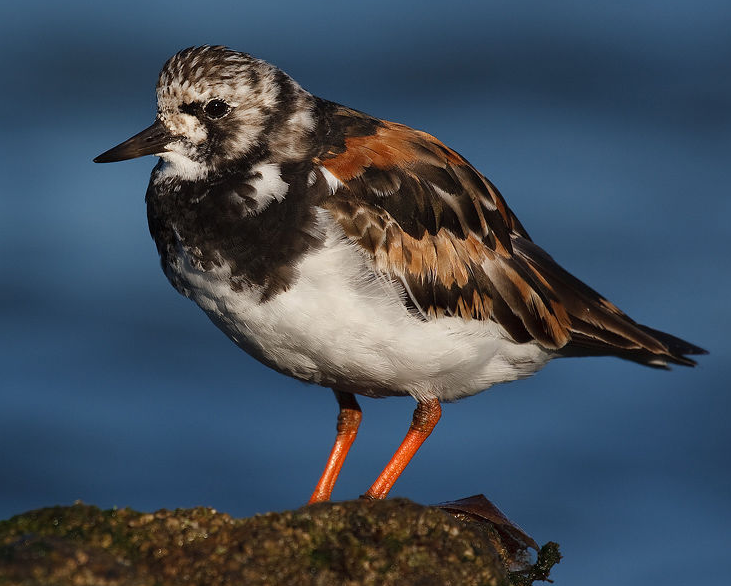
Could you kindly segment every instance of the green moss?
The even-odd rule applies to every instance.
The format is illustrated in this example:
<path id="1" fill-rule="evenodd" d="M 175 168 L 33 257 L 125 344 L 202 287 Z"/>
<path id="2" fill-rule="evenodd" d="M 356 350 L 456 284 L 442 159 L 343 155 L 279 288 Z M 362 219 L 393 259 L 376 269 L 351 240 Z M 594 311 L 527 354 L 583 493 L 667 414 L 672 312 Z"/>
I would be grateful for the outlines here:
<path id="1" fill-rule="evenodd" d="M 510 581 L 515 586 L 531 586 L 534 581 L 547 581 L 553 566 L 559 563 L 562 557 L 559 551 L 559 545 L 554 542 L 548 542 L 539 550 L 536 561 L 531 567 L 526 570 L 514 572 L 510 572 Z"/>
<path id="2" fill-rule="evenodd" d="M 310 553 L 310 564 L 315 569 L 323 569 L 332 566 L 333 558 L 331 550 L 320 547 L 312 550 Z"/>
<path id="3" fill-rule="evenodd" d="M 381 543 L 386 552 L 390 555 L 396 555 L 403 549 L 404 545 L 404 540 L 394 535 L 386 535 L 381 539 Z"/>

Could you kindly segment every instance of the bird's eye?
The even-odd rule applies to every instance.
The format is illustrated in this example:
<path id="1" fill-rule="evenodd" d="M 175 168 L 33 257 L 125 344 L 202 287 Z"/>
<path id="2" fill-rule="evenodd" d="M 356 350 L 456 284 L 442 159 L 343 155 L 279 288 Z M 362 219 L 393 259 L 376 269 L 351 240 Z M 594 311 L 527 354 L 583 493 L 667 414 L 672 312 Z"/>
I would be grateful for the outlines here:
<path id="1" fill-rule="evenodd" d="M 213 99 L 206 104 L 203 109 L 207 117 L 211 119 L 219 119 L 228 114 L 231 108 L 227 103 L 222 100 L 218 99 Z"/>

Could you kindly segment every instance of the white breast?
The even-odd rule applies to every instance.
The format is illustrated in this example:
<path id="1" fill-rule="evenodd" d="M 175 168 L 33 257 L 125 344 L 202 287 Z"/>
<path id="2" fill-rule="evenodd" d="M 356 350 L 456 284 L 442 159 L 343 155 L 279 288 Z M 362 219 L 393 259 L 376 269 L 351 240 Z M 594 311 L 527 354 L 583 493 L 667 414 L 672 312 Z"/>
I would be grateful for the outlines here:
<path id="1" fill-rule="evenodd" d="M 403 293 L 388 279 L 374 275 L 367 257 L 345 238 L 325 210 L 320 210 L 318 220 L 326 236 L 325 245 L 304 257 L 298 266 L 299 277 L 289 289 L 265 302 L 260 302 L 261 292 L 255 288 L 234 291 L 229 284 L 230 269 L 226 267 L 204 272 L 192 266 L 183 251 L 170 269 L 185 285 L 184 290 L 234 342 L 264 363 L 282 372 L 303 380 L 371 396 L 411 395 L 418 399 L 438 398 L 447 401 L 476 393 L 494 384 L 530 375 L 542 367 L 553 356 L 535 343 L 517 344 L 496 323 L 449 317 L 424 321 L 410 314 L 400 297 Z"/>

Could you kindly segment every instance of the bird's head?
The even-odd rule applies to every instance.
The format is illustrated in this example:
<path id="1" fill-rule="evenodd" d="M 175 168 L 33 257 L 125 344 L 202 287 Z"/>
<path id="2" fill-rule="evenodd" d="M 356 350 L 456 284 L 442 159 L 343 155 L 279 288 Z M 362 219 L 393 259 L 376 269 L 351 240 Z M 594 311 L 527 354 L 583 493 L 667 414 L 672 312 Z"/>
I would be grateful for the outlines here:
<path id="1" fill-rule="evenodd" d="M 312 97 L 285 73 L 273 66 L 249 55 L 218 46 L 204 46 L 185 49 L 168 60 L 160 73 L 157 85 L 158 112 L 154 123 L 148 128 L 95 158 L 95 162 L 114 162 L 152 154 L 162 158 L 164 174 L 186 180 L 202 179 L 236 161 L 265 154 L 276 161 L 297 160 L 308 151 L 308 137 L 313 128 Z"/>

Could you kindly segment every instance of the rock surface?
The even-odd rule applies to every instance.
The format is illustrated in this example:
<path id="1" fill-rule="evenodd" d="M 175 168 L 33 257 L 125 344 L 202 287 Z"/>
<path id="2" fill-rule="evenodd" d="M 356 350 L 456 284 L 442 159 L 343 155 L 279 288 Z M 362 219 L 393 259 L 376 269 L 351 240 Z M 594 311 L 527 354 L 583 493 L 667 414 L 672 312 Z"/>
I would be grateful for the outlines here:
<path id="1" fill-rule="evenodd" d="M 532 570 L 509 573 L 511 561 L 503 558 L 494 544 L 497 534 L 488 524 L 460 521 L 438 508 L 422 506 L 400 498 L 386 501 L 355 501 L 312 505 L 293 511 L 266 514 L 238 520 L 208 508 L 141 513 L 128 509 L 101 510 L 84 504 L 40 509 L 0 522 L 0 585 L 123 586 L 202 584 L 209 586 L 224 584 L 295 586 L 325 585 L 452 585 L 456 586 L 526 584 L 548 576 Z M 548 568 L 559 559 L 557 549 L 543 556 Z"/>

